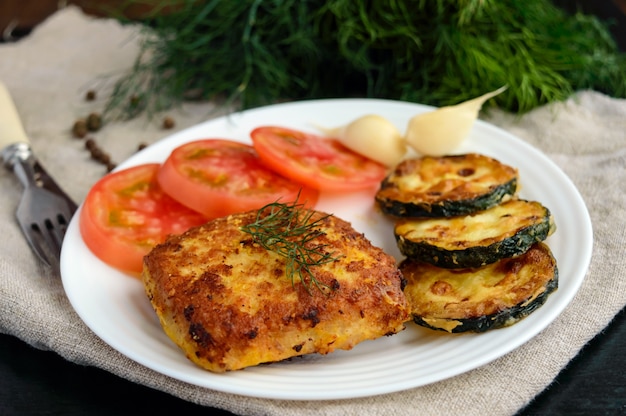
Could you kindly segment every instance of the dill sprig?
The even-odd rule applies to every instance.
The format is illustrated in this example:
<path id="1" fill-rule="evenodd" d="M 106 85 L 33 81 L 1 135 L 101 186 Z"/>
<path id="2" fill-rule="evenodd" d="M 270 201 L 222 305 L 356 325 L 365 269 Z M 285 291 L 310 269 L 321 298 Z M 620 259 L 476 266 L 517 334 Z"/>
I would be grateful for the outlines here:
<path id="1" fill-rule="evenodd" d="M 241 227 L 241 230 L 251 235 L 255 242 L 267 250 L 278 254 L 286 258 L 286 274 L 294 286 L 297 279 L 301 282 L 309 294 L 314 286 L 324 293 L 330 287 L 316 279 L 313 268 L 336 260 L 340 257 L 326 251 L 327 244 L 315 243 L 315 239 L 326 234 L 320 228 L 323 221 L 331 215 L 327 214 L 314 219 L 315 211 L 306 209 L 296 201 L 288 204 L 276 202 L 269 204 L 258 210 L 255 221 L 247 225 Z"/>
<path id="2" fill-rule="evenodd" d="M 108 111 L 131 117 L 143 111 L 158 111 L 186 100 L 222 99 L 243 109 L 289 100 L 343 97 L 387 98 L 440 106 L 456 104 L 508 84 L 508 90 L 488 103 L 506 110 L 523 113 L 543 104 L 566 99 L 576 90 L 593 89 L 618 98 L 626 98 L 626 54 L 620 52 L 609 31 L 609 23 L 581 13 L 569 14 L 549 0 L 434 0 L 430 1 L 386 0 L 355 1 L 351 0 L 163 0 L 158 3 L 169 11 L 155 14 L 144 20 L 141 53 L 130 74 L 120 80 L 111 97 Z M 126 0 L 129 6 L 148 2 L 144 0 Z"/>

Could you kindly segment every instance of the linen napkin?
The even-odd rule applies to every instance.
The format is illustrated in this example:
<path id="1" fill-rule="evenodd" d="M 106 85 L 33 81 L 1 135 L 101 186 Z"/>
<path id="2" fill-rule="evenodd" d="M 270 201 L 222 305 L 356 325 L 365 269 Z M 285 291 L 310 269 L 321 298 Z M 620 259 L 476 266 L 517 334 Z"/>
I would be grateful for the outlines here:
<path id="1" fill-rule="evenodd" d="M 562 168 L 582 194 L 591 216 L 594 232 L 594 245 L 592 261 L 581 288 L 571 303 L 553 323 L 523 346 L 483 367 L 440 382 L 400 392 L 350 400 L 306 401 L 273 400 L 238 396 L 189 385 L 145 368 L 112 349 L 89 330 L 74 311 L 65 294 L 60 278 L 35 258 L 23 238 L 13 215 L 22 191 L 21 186 L 7 169 L 0 170 L 0 234 L 6 242 L 0 248 L 0 332 L 15 336 L 40 349 L 52 350 L 72 362 L 101 368 L 124 378 L 199 404 L 224 409 L 240 415 L 414 415 L 512 415 L 540 393 L 591 338 L 605 327 L 626 302 L 626 266 L 623 256 L 626 237 L 626 102 L 591 91 L 581 91 L 566 101 L 539 108 L 521 117 L 495 110 L 482 117 L 540 149 Z M 137 26 L 123 26 L 115 20 L 86 17 L 78 8 L 70 6 L 60 10 L 39 26 L 27 37 L 15 43 L 0 45 L 0 75 L 13 97 L 35 151 L 45 167 L 77 202 L 82 201 L 89 189 L 106 171 L 105 167 L 89 159 L 83 140 L 72 139 L 71 128 L 74 120 L 102 109 L 106 96 L 98 97 L 93 101 L 85 101 L 86 91 L 102 83 L 110 83 L 131 66 L 138 52 Z M 179 130 L 218 115 L 211 103 L 185 105 L 168 113 L 176 122 L 174 129 L 164 131 L 159 116 L 109 124 L 94 135 L 115 161 L 121 162 L 135 152 L 138 143 L 152 143 Z"/>

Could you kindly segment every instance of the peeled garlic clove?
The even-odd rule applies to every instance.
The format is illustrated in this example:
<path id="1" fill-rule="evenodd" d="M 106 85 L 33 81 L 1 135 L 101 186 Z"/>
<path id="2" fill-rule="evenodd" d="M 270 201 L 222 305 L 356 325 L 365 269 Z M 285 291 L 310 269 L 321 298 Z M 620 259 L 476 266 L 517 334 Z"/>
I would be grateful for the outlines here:
<path id="1" fill-rule="evenodd" d="M 440 156 L 453 151 L 468 135 L 475 121 L 484 102 L 504 91 L 508 87 L 504 86 L 496 90 L 453 106 L 442 107 L 431 112 L 416 115 L 409 121 L 405 137 L 407 143 L 419 153 L 426 155 Z"/>
<path id="2" fill-rule="evenodd" d="M 338 139 L 344 145 L 353 151 L 389 167 L 394 166 L 403 158 L 407 150 L 405 142 L 401 134 L 395 126 L 389 121 L 383 117 L 378 115 L 366 115 L 356 119 L 345 126 L 333 129 L 322 129 L 328 135 Z"/>

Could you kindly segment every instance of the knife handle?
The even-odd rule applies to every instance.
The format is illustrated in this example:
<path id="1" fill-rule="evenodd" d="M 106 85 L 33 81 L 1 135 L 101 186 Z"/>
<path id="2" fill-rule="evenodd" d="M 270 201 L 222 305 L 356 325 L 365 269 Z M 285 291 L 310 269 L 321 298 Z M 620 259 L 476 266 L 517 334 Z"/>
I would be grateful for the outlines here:
<path id="1" fill-rule="evenodd" d="M 30 143 L 24 129 L 18 113 L 13 101 L 5 85 L 0 80 L 0 149 L 3 149 L 12 144 L 17 143 Z"/>

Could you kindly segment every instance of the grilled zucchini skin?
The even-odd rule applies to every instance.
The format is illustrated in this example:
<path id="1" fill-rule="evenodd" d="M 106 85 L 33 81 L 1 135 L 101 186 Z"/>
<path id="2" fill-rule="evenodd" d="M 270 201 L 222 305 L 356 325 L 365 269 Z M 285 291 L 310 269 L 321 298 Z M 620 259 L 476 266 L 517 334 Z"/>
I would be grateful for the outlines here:
<path id="1" fill-rule="evenodd" d="M 542 241 L 552 234 L 555 228 L 550 210 L 538 202 L 515 199 L 503 203 L 486 210 L 463 216 L 430 219 L 419 218 L 399 220 L 394 229 L 394 233 L 399 249 L 405 256 L 432 264 L 439 267 L 454 269 L 463 268 L 473 268 L 496 262 L 504 258 L 517 256 L 527 251 L 534 243 Z"/>
<path id="2" fill-rule="evenodd" d="M 377 198 L 380 207 L 382 212 L 388 215 L 399 217 L 447 217 L 471 214 L 477 211 L 487 209 L 503 201 L 508 196 L 515 194 L 517 187 L 517 180 L 514 179 L 506 183 L 492 188 L 488 194 L 482 195 L 475 198 L 460 201 L 452 200 L 443 200 L 432 203 L 422 202 L 403 202 L 389 199 Z"/>
<path id="3" fill-rule="evenodd" d="M 558 289 L 558 277 L 547 284 L 543 293 L 533 300 L 530 305 L 518 305 L 496 314 L 467 319 L 458 321 L 461 323 L 449 332 L 454 333 L 472 332 L 481 333 L 489 330 L 502 328 L 510 326 L 520 321 L 541 307 L 546 301 L 551 293 Z M 442 331 L 446 331 L 446 329 L 430 324 L 420 317 L 414 315 L 413 320 L 418 325 L 435 330 Z"/>
<path id="4" fill-rule="evenodd" d="M 398 217 L 440 217 L 464 215 L 489 208 L 500 203 L 516 193 L 518 180 L 517 170 L 494 159 L 483 155 L 470 153 L 470 154 L 435 157 L 427 156 L 416 159 L 409 159 L 402 162 L 383 180 L 375 198 L 382 212 L 388 215 Z"/>
<path id="5" fill-rule="evenodd" d="M 507 258 L 493 264 L 474 269 L 454 270 L 439 268 L 430 264 L 407 259 L 400 264 L 400 268 L 406 281 L 404 292 L 412 307 L 412 315 L 414 323 L 431 329 L 453 333 L 472 332 L 483 332 L 512 325 L 534 312 L 545 303 L 550 294 L 558 289 L 558 270 L 556 261 L 547 245 L 543 243 L 536 243 L 523 255 L 513 258 Z"/>

